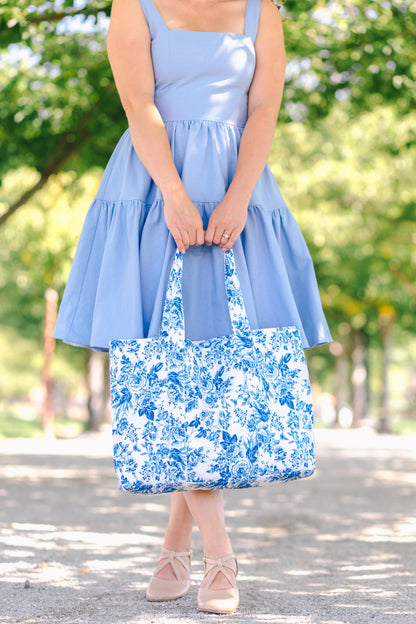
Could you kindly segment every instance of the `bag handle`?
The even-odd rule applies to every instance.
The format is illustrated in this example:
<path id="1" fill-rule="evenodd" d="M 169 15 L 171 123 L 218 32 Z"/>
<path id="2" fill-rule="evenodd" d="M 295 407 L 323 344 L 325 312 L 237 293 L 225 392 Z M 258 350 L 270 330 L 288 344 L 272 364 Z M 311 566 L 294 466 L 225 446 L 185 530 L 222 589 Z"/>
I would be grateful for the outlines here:
<path id="1" fill-rule="evenodd" d="M 182 292 L 183 254 L 177 249 L 170 273 L 162 317 L 160 334 L 170 338 L 174 342 L 182 344 L 185 340 L 185 334 Z M 224 272 L 227 300 L 233 333 L 242 338 L 247 338 L 252 334 L 245 308 L 240 284 L 238 279 L 233 251 L 224 252 Z"/>

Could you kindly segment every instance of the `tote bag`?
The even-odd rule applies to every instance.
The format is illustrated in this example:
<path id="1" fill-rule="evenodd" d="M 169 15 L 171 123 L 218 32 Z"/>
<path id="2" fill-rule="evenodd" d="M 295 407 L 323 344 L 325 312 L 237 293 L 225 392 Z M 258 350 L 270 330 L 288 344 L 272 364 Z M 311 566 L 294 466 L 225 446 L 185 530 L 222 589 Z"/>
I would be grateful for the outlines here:
<path id="1" fill-rule="evenodd" d="M 183 304 L 181 288 L 183 255 L 177 250 L 170 274 L 159 336 L 142 339 L 112 340 L 109 345 L 111 401 L 113 428 L 114 465 L 120 489 L 134 492 L 157 493 L 198 489 L 239 488 L 264 485 L 277 480 L 285 481 L 312 475 L 315 463 L 312 407 L 309 378 L 299 331 L 295 326 L 251 330 L 245 310 L 232 250 L 224 253 L 224 276 L 232 329 L 232 334 L 199 341 L 185 339 Z"/>

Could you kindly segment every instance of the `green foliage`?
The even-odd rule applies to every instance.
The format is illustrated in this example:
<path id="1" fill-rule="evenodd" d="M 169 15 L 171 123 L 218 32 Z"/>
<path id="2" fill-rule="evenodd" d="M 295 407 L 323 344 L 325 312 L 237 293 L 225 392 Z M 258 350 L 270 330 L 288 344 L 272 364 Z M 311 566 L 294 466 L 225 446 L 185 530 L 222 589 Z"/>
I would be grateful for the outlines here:
<path id="1" fill-rule="evenodd" d="M 34 199 L 0 230 L 0 284 L 2 291 L 3 302 L 0 314 L 0 320 L 9 325 L 17 327 L 27 336 L 39 335 L 44 309 L 44 292 L 48 286 L 61 290 L 68 274 L 83 221 L 90 201 L 98 188 L 99 173 L 92 171 L 77 180 L 74 172 L 61 173 L 51 177 L 47 185 L 36 195 Z M 36 171 L 22 167 L 5 176 L 0 197 L 0 202 L 6 203 L 26 185 L 30 185 L 37 175 Z M 20 311 L 19 319 L 16 315 L 16 308 Z"/>
<path id="2" fill-rule="evenodd" d="M 289 206 L 297 218 L 312 253 L 326 311 L 334 337 L 345 342 L 353 329 L 367 328 L 372 347 L 379 345 L 382 325 L 396 319 L 396 339 L 406 341 L 415 332 L 416 290 L 414 279 L 415 253 L 415 196 L 414 177 L 416 117 L 412 103 L 416 77 L 416 0 L 333 1 L 286 0 L 282 9 L 288 60 L 286 88 L 271 160 L 272 168 Z M 111 2 L 86 0 L 14 1 L 0 0 L 0 173 L 3 177 L 0 193 L 0 214 L 9 216 L 22 204 L 12 219 L 4 217 L 0 229 L 0 375 L 3 381 L 0 396 L 23 396 L 39 381 L 42 364 L 41 351 L 45 288 L 55 287 L 61 296 L 86 211 L 97 188 L 101 171 L 127 124 L 115 87 L 104 46 Z M 54 375 L 71 389 L 82 383 L 86 351 L 57 342 Z M 316 350 L 313 359 L 316 377 L 331 379 L 329 351 Z"/>
<path id="3" fill-rule="evenodd" d="M 127 124 L 114 84 L 105 49 L 105 43 L 110 7 L 110 1 L 74 0 L 47 2 L 18 1 L 11 3 L 1 0 L 0 5 L 0 139 L 3 145 L 0 155 L 0 174 L 24 164 L 46 174 L 68 167 L 81 173 L 93 166 L 103 166 Z M 383 102 L 394 100 L 402 115 L 410 109 L 416 76 L 416 39 L 416 0 L 373 1 L 370 6 L 366 0 L 319 2 L 287 0 L 282 8 L 288 57 L 287 82 L 281 116 L 282 121 L 308 118 L 312 121 L 328 114 L 337 100 L 350 100 L 354 112 L 372 109 Z"/>
<path id="4" fill-rule="evenodd" d="M 26 396 L 29 390 L 40 383 L 43 362 L 42 345 L 45 290 L 52 286 L 62 295 L 88 205 L 97 190 L 101 171 L 92 171 L 77 180 L 75 172 L 64 172 L 50 178 L 49 182 L 34 198 L 0 229 L 0 379 L 0 397 Z M 69 392 L 83 384 L 86 354 L 85 349 L 75 349 L 58 341 L 53 363 L 53 371 L 56 382 L 61 382 Z M 38 175 L 34 170 L 22 167 L 4 177 L 0 201 L 10 202 L 24 184 L 29 186 Z"/>
<path id="5" fill-rule="evenodd" d="M 413 182 L 416 151 L 414 140 L 416 121 L 415 112 L 402 117 L 393 106 L 379 107 L 354 119 L 349 108 L 340 105 L 312 130 L 302 123 L 294 123 L 278 128 L 271 158 L 271 165 L 289 206 L 296 216 L 310 248 L 316 268 L 324 305 L 334 334 L 340 336 L 350 326 L 358 328 L 365 326 L 370 333 L 379 334 L 380 316 L 391 313 L 402 327 L 412 331 L 416 330 L 416 290 L 414 286 L 416 201 L 416 189 Z"/>
<path id="6" fill-rule="evenodd" d="M 0 174 L 24 164 L 41 172 L 54 173 L 71 161 L 71 168 L 81 172 L 94 165 L 103 165 L 111 149 L 127 125 L 114 85 L 105 49 L 105 42 L 107 22 L 104 18 L 109 10 L 109 3 L 88 3 L 81 9 L 74 9 L 81 3 L 41 3 L 17 2 L 12 7 L 2 2 L 0 16 L 0 51 L 4 52 L 0 60 L 0 88 L 2 95 L 0 110 L 0 139 L 4 145 L 0 155 Z M 78 13 L 77 18 L 64 16 Z M 13 141 L 6 140 L 13 135 Z"/>
<path id="7" fill-rule="evenodd" d="M 29 390 L 35 387 L 38 383 L 40 378 L 42 365 L 42 358 L 41 345 L 32 340 L 23 337 L 11 327 L 2 326 L 0 333 L 0 351 L 1 355 L 0 364 L 0 376 L 1 380 L 0 389 L 0 399 L 15 398 L 25 396 Z M 20 316 L 18 315 L 15 310 L 15 316 Z"/>
<path id="8" fill-rule="evenodd" d="M 309 0 L 286 0 L 281 15 L 287 17 L 285 28 L 289 64 L 288 81 L 285 93 L 286 107 L 293 117 L 299 119 L 307 117 L 312 120 L 326 115 L 337 100 L 351 102 L 353 115 L 371 109 L 385 102 L 394 101 L 402 114 L 411 109 L 414 95 L 416 76 L 416 2 L 412 0 L 354 0 L 347 2 L 340 0 L 310 2 Z"/>
<path id="9" fill-rule="evenodd" d="M 274 173 L 285 198 L 298 221 L 312 254 L 327 316 L 335 339 L 346 340 L 352 328 L 365 326 L 374 347 L 380 343 L 380 323 L 383 310 L 393 310 L 397 326 L 408 332 L 406 342 L 415 329 L 416 295 L 414 290 L 416 191 L 413 182 L 413 169 L 416 155 L 414 137 L 416 122 L 414 113 L 403 117 L 391 106 L 380 107 L 354 119 L 346 105 L 339 105 L 313 128 L 298 122 L 278 126 L 270 161 Z M 22 393 L 39 379 L 42 364 L 41 349 L 45 288 L 52 286 L 62 294 L 86 212 L 98 186 L 102 171 L 97 169 L 77 179 L 75 172 L 63 172 L 56 176 L 20 211 L 0 229 L 0 324 L 4 328 L 0 334 L 0 370 L 9 396 Z M 57 341 L 54 365 L 56 379 L 64 381 L 68 392 L 84 382 L 85 350 L 74 348 Z M 5 177 L 0 199 L 6 203 L 20 192 L 23 182 L 29 187 L 39 175 L 34 170 L 23 167 Z M 333 363 L 327 348 L 313 351 L 313 376 L 330 389 L 333 383 Z"/>

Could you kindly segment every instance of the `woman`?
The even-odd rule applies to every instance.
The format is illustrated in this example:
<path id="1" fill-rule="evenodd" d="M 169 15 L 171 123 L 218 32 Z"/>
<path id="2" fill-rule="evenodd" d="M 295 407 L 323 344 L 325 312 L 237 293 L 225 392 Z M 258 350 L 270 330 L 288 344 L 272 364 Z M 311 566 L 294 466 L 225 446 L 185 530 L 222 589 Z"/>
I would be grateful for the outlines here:
<path id="1" fill-rule="evenodd" d="M 184 254 L 183 297 L 187 338 L 195 340 L 231 333 L 223 276 L 223 252 L 233 248 L 247 313 L 252 327 L 299 326 L 305 349 L 332 340 L 322 311 L 311 259 L 301 234 L 282 197 L 267 164 L 282 96 L 285 70 L 285 52 L 279 10 L 268 0 L 114 0 L 107 44 L 110 63 L 129 125 L 110 159 L 97 194 L 87 215 L 57 320 L 54 336 L 72 344 L 107 350 L 111 338 L 136 338 L 158 335 L 167 280 L 176 247 Z M 224 613 L 238 609 L 237 564 L 225 526 L 222 491 L 190 491 L 171 494 L 170 517 L 159 562 L 147 588 L 147 600 L 172 600 L 187 594 L 190 584 L 189 568 L 192 525 L 196 522 L 204 541 L 205 576 L 198 593 L 199 610 Z"/>

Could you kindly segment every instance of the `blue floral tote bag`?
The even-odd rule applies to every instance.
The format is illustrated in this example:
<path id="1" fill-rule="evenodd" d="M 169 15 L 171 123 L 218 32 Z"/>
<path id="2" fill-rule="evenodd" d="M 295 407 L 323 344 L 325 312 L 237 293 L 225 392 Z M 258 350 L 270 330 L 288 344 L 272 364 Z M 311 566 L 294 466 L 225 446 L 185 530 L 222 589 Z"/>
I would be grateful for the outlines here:
<path id="1" fill-rule="evenodd" d="M 185 338 L 181 285 L 183 256 L 177 250 L 170 274 L 159 337 L 113 340 L 109 346 L 114 463 L 120 489 L 134 492 L 155 493 L 197 489 L 242 488 L 309 476 L 313 473 L 315 460 L 310 383 L 299 331 L 293 326 L 252 330 L 247 319 L 232 250 L 224 254 L 225 282 L 232 328 L 230 335 L 195 342 Z"/>

